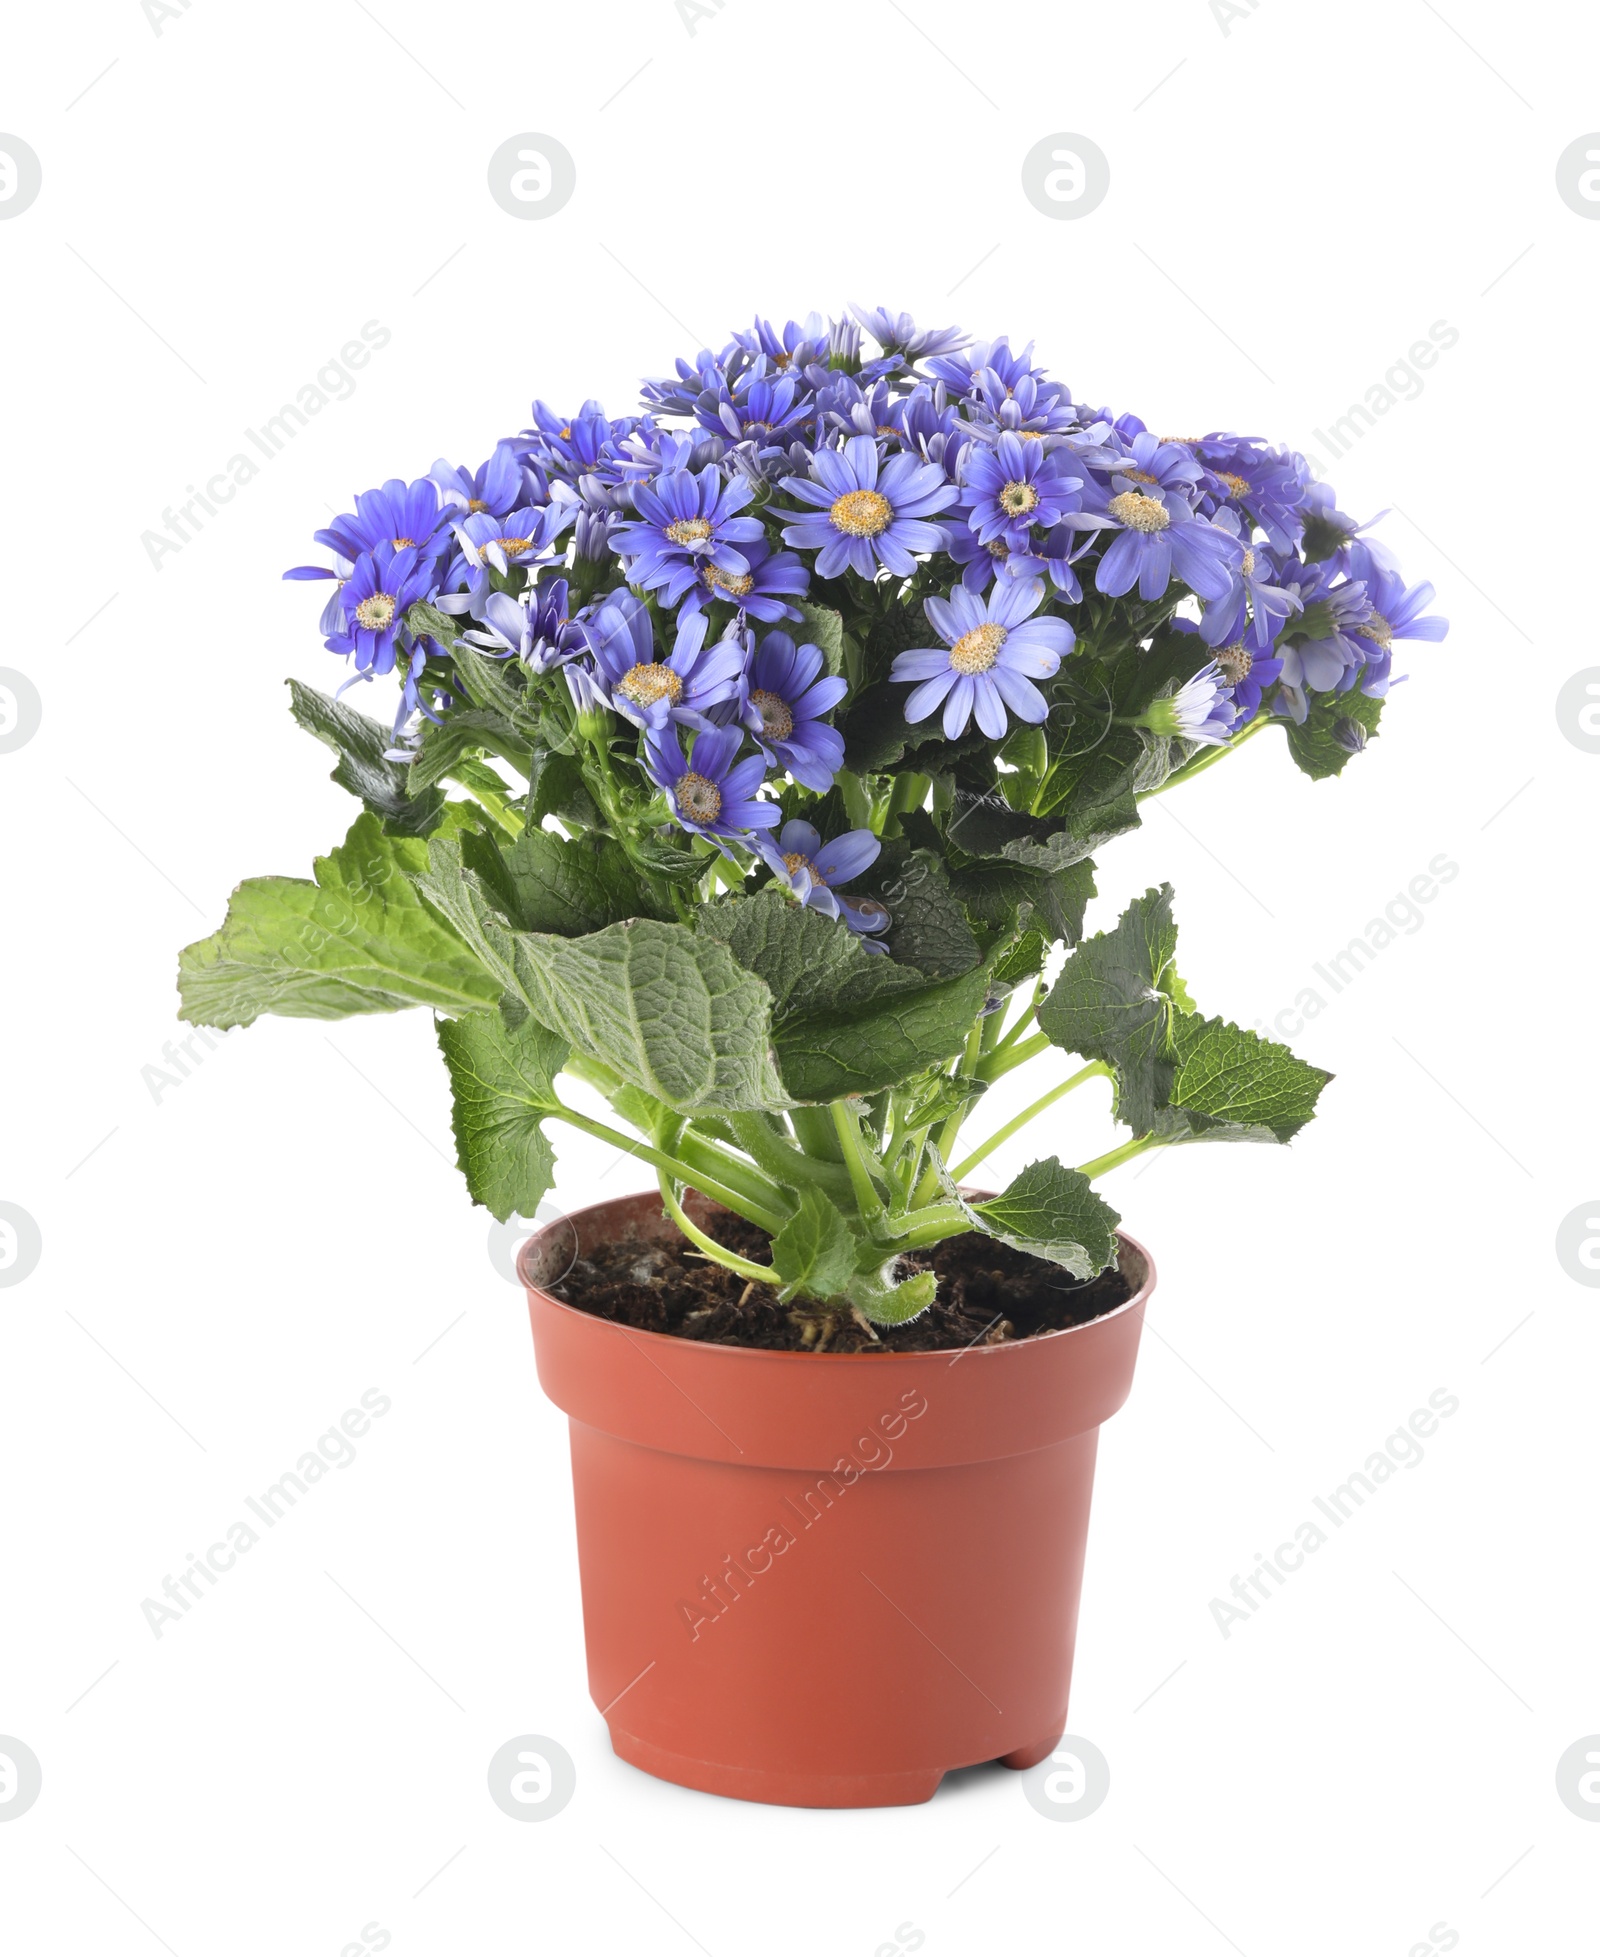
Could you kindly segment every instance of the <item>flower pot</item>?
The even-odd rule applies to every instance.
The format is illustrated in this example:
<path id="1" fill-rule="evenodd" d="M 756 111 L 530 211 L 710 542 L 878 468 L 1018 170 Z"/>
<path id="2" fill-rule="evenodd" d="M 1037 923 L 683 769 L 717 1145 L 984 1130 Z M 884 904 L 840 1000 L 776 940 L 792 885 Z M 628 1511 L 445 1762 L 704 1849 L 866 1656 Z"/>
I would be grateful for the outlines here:
<path id="1" fill-rule="evenodd" d="M 541 1386 L 569 1418 L 590 1689 L 619 1756 L 662 1778 L 711 1793 L 818 1808 L 908 1804 L 929 1800 L 947 1770 L 995 1759 L 1020 1770 L 1048 1755 L 1065 1726 L 1098 1428 L 1127 1398 L 1154 1270 L 1146 1251 L 1123 1237 L 1120 1256 L 1135 1294 L 1101 1319 L 1022 1342 L 953 1352 L 815 1355 L 702 1344 L 622 1327 L 560 1302 L 539 1287 L 558 1282 L 576 1254 L 607 1240 L 661 1241 L 677 1234 L 652 1195 L 597 1204 L 535 1234 L 521 1251 Z"/>

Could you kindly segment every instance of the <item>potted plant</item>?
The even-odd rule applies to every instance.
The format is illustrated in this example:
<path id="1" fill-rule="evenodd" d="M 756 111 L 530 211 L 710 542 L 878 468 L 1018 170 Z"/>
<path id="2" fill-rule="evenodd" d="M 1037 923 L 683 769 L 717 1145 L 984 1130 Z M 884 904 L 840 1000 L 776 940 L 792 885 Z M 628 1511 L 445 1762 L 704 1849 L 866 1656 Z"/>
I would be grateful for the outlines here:
<path id="1" fill-rule="evenodd" d="M 547 408 L 474 471 L 442 461 L 417 481 L 389 480 L 316 534 L 335 562 L 286 574 L 332 581 L 321 629 L 356 681 L 398 686 L 392 725 L 291 680 L 293 714 L 329 747 L 363 811 L 313 876 L 243 882 L 219 931 L 181 956 L 182 1016 L 207 1026 L 430 1007 L 452 1088 L 457 1152 L 471 1195 L 501 1219 L 534 1214 L 553 1182 L 552 1128 L 565 1124 L 629 1152 L 656 1187 L 542 1228 L 522 1253 L 542 1384 L 570 1417 L 591 1688 L 619 1753 L 669 1780 L 760 1800 L 855 1806 L 927 1799 L 950 1766 L 1043 1759 L 1063 1730 L 1097 1430 L 1128 1393 L 1153 1267 L 1094 1184 L 1140 1152 L 1208 1139 L 1287 1142 L 1311 1116 L 1327 1074 L 1195 1004 L 1179 975 L 1171 888 L 1150 889 L 1105 930 L 1085 934 L 1095 851 L 1139 823 L 1141 801 L 1188 781 L 1272 727 L 1308 776 L 1335 776 L 1378 728 L 1397 639 L 1441 639 L 1446 629 L 1294 453 L 1230 434 L 1166 440 L 1132 416 L 1083 405 L 1012 347 L 853 308 L 851 318 L 754 326 L 646 386 L 641 414 Z M 998 1194 L 970 1186 L 997 1145 L 1098 1077 L 1126 1137 L 1080 1165 L 1044 1153 Z M 960 1138 L 988 1088 L 1057 1047 L 1079 1064 L 973 1146 Z"/>

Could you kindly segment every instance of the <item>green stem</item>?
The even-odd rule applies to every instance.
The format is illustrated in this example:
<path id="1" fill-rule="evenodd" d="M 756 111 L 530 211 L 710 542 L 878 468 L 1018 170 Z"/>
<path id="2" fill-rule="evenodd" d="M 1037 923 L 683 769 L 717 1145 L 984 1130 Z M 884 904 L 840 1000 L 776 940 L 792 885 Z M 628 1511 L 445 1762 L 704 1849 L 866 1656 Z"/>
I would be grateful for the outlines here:
<path id="1" fill-rule="evenodd" d="M 945 1202 L 924 1207 L 896 1219 L 887 1226 L 894 1250 L 898 1252 L 936 1242 L 970 1228 L 970 1220 L 965 1209 L 957 1203 Z"/>
<path id="2" fill-rule="evenodd" d="M 796 1106 L 789 1113 L 800 1146 L 811 1158 L 841 1167 L 845 1161 L 826 1106 Z"/>
<path id="3" fill-rule="evenodd" d="M 554 1117 L 616 1148 L 622 1153 L 639 1157 L 680 1183 L 698 1188 L 701 1192 L 772 1233 L 777 1233 L 786 1219 L 777 1212 L 755 1203 L 643 1139 L 633 1139 L 601 1122 L 563 1105 L 551 1111 Z"/>
<path id="4" fill-rule="evenodd" d="M 969 1108 L 969 1103 L 963 1100 L 942 1124 L 936 1146 L 940 1162 L 947 1163 Z M 983 1022 L 980 1018 L 970 1030 L 958 1068 L 960 1074 L 971 1076 L 978 1074 Z M 932 1201 L 939 1188 L 938 1165 L 930 1165 L 917 1186 L 909 1207 L 916 1209 Z"/>
<path id="5" fill-rule="evenodd" d="M 971 1171 L 1022 1128 L 1084 1082 L 1101 1075 L 1109 1077 L 1111 1071 L 1103 1062 L 1091 1062 L 1078 1072 L 1049 1090 L 999 1129 L 951 1171 L 952 1180 L 958 1183 L 964 1181 Z"/>
<path id="6" fill-rule="evenodd" d="M 864 1219 L 871 1223 L 883 1214 L 884 1205 L 873 1180 L 863 1148 L 859 1121 L 843 1098 L 830 1103 L 834 1127 L 843 1151 L 858 1210 Z"/>
<path id="7" fill-rule="evenodd" d="M 781 1211 L 786 1201 L 785 1193 L 757 1168 L 722 1148 L 691 1126 L 685 1128 L 674 1144 L 681 1161 L 694 1172 L 695 1186 L 704 1188 L 701 1178 L 709 1175 L 739 1193 L 747 1203 L 757 1205 L 770 1214 Z"/>
<path id="8" fill-rule="evenodd" d="M 730 1114 L 729 1120 L 740 1145 L 780 1188 L 787 1189 L 799 1183 L 811 1182 L 830 1195 L 848 1199 L 853 1186 L 843 1165 L 820 1159 L 816 1154 L 795 1146 L 774 1132 L 758 1112 Z"/>
<path id="9" fill-rule="evenodd" d="M 775 1285 L 779 1282 L 778 1275 L 771 1267 L 756 1264 L 727 1249 L 698 1228 L 686 1214 L 665 1171 L 658 1171 L 658 1180 L 664 1204 L 683 1235 L 708 1257 L 736 1274 L 752 1281 Z"/>
<path id="10" fill-rule="evenodd" d="M 1149 1134 L 1133 1139 L 1079 1167 L 1078 1173 L 1090 1179 L 1108 1172 L 1151 1148 L 1167 1145 L 1159 1138 Z"/>
<path id="11" fill-rule="evenodd" d="M 984 1058 L 976 1069 L 978 1077 L 986 1083 L 991 1083 L 1049 1048 L 1052 1043 L 1048 1035 L 1042 1031 L 1011 1046 L 1004 1046 Z"/>

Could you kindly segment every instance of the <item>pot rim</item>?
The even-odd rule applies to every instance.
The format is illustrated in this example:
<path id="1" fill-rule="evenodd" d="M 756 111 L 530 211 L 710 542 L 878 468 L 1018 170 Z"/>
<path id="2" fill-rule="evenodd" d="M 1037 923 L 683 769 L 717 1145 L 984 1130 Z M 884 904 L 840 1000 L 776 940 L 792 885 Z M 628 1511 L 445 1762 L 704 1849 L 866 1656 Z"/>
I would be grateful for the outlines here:
<path id="1" fill-rule="evenodd" d="M 551 1223 L 530 1234 L 518 1251 L 515 1263 L 516 1275 L 531 1299 L 536 1297 L 547 1307 L 589 1325 L 621 1333 L 631 1341 L 646 1340 L 676 1351 L 690 1350 L 751 1360 L 800 1362 L 808 1366 L 845 1365 L 889 1357 L 896 1363 L 926 1362 L 952 1366 L 956 1360 L 976 1352 L 993 1360 L 1106 1326 L 1122 1316 L 1144 1309 L 1154 1289 L 1158 1272 L 1147 1246 L 1119 1227 L 1115 1233 L 1120 1247 L 1134 1252 L 1143 1264 L 1143 1277 L 1131 1294 L 1117 1307 L 1081 1323 L 997 1345 L 894 1352 L 886 1354 L 831 1352 L 813 1353 L 684 1339 L 669 1333 L 659 1333 L 605 1319 L 553 1296 L 527 1274 L 524 1263 L 531 1249 L 561 1224 Z M 563 1221 L 575 1225 L 578 1218 L 652 1192 L 640 1191 L 587 1204 L 563 1216 Z M 992 1192 L 962 1191 L 980 1197 Z"/>

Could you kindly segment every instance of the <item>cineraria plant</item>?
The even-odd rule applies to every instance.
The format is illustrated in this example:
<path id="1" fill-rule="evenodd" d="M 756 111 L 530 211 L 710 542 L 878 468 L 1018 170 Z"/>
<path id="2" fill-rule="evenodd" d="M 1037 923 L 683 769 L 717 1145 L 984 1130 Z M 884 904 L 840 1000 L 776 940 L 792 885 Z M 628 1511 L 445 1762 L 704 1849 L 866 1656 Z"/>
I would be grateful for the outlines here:
<path id="1" fill-rule="evenodd" d="M 854 308 L 852 318 L 755 325 L 645 386 L 640 414 L 547 408 L 474 471 L 441 460 L 418 481 L 389 480 L 316 535 L 335 562 L 286 574 L 331 582 L 321 630 L 356 682 L 398 681 L 393 729 L 292 680 L 294 716 L 340 755 L 334 776 L 365 808 L 310 882 L 271 876 L 240 885 L 221 930 L 182 955 L 183 1017 L 228 1028 L 268 1012 L 320 1018 L 427 1006 L 450 1077 L 459 1160 L 472 1196 L 500 1218 L 533 1213 L 552 1181 L 551 1122 L 612 1142 L 654 1168 L 665 1207 L 700 1253 L 774 1288 L 802 1314 L 899 1323 L 932 1302 L 934 1273 L 901 1274 L 901 1255 L 976 1230 L 1089 1278 L 1114 1258 L 1116 1216 L 1091 1183 L 1140 1151 L 1201 1139 L 1288 1141 L 1310 1117 L 1327 1074 L 1195 1005 L 1178 975 L 1170 888 L 1147 891 L 1107 932 L 1083 935 L 1096 849 L 1139 824 L 1141 800 L 1187 781 L 1274 725 L 1307 775 L 1336 775 L 1377 729 L 1398 639 L 1440 640 L 1447 629 L 1293 452 L 1234 434 L 1158 437 L 1134 416 L 1084 405 L 1013 347 Z M 1127 1139 L 1078 1167 L 1040 1159 L 989 1201 L 962 1192 L 993 1149 L 1085 1081 L 1104 1076 Z M 988 1088 L 1054 1046 L 1080 1066 L 972 1148 L 958 1138 Z M 691 1186 L 771 1234 L 770 1265 L 732 1254 L 684 1212 Z M 561 1075 L 596 1088 L 631 1135 L 562 1098 Z"/>

